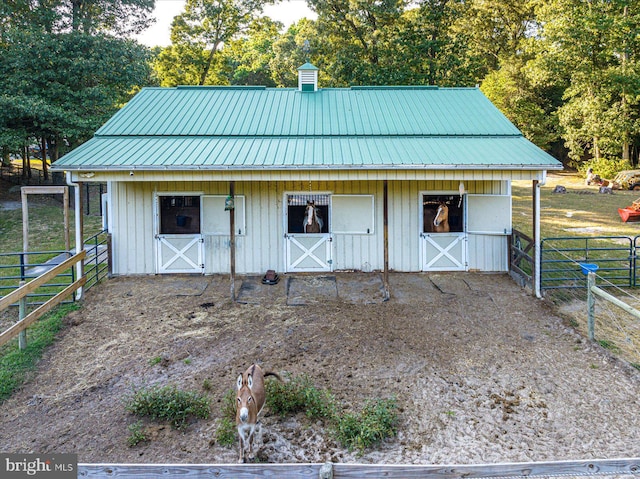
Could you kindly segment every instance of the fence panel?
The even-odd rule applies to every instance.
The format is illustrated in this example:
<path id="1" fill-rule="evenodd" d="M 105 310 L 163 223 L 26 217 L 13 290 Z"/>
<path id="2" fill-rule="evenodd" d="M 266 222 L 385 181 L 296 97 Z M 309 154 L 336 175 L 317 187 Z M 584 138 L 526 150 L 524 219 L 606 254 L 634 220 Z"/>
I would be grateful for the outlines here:
<path id="1" fill-rule="evenodd" d="M 162 478 L 170 479 L 177 478 L 199 479 L 220 478 L 246 479 L 251 478 L 330 478 L 338 479 L 349 478 L 376 478 L 383 477 L 393 479 L 459 479 L 521 477 L 542 477 L 565 476 L 578 477 L 597 476 L 627 476 L 640 475 L 640 458 L 623 459 L 518 463 L 471 465 L 409 465 L 343 464 L 235 464 L 209 465 L 171 464 L 165 465 L 143 464 L 78 464 L 78 477 L 87 478 L 147 479 Z"/>
<path id="2" fill-rule="evenodd" d="M 598 265 L 598 274 L 607 280 L 611 285 L 634 287 L 635 250 L 632 238 L 623 236 L 598 236 L 594 237 L 570 237 L 546 238 L 541 241 L 541 289 L 586 288 L 586 282 L 580 266 L 581 263 L 592 263 Z"/>
<path id="3" fill-rule="evenodd" d="M 51 251 L 47 252 L 9 253 L 0 253 L 0 299 L 18 288 L 19 282 L 32 280 L 55 268 L 73 255 L 71 251 Z M 110 258 L 111 254 L 110 241 L 110 236 L 107 231 L 103 230 L 85 240 L 85 249 L 86 255 L 84 272 L 87 290 L 94 286 L 110 274 Z M 45 287 L 39 288 L 37 292 L 33 292 L 28 295 L 27 305 L 31 307 L 41 305 L 76 281 L 74 268 L 67 268 L 51 278 Z"/>
<path id="4" fill-rule="evenodd" d="M 534 246 L 534 240 L 520 231 L 513 229 L 509 242 L 510 248 L 510 271 L 517 274 L 527 285 L 532 285 L 532 278 L 534 270 L 533 250 Z"/>

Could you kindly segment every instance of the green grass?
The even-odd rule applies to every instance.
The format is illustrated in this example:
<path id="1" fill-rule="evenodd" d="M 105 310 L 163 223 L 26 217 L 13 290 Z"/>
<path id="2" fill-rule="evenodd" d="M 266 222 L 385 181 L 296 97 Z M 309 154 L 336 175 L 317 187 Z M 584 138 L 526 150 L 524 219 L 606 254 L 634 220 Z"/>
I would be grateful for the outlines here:
<path id="1" fill-rule="evenodd" d="M 339 417 L 335 426 L 336 437 L 341 444 L 351 450 L 356 450 L 360 453 L 385 439 L 397 435 L 398 420 L 397 405 L 395 398 L 386 399 L 366 400 L 362 411 L 347 413 Z"/>
<path id="2" fill-rule="evenodd" d="M 193 391 L 185 391 L 174 385 L 143 387 L 134 390 L 125 400 L 125 410 L 140 417 L 149 417 L 156 420 L 169 421 L 174 428 L 181 429 L 187 427 L 189 419 L 196 418 L 208 419 L 210 412 L 210 398 Z"/>
<path id="3" fill-rule="evenodd" d="M 127 443 L 129 447 L 133 447 L 139 444 L 139 443 L 148 441 L 148 438 L 143 428 L 142 421 L 137 421 L 128 427 L 130 434 L 127 439 Z"/>
<path id="4" fill-rule="evenodd" d="M 629 239 L 597 239 L 595 238 L 616 236 L 632 238 L 640 234 L 638 223 L 623 223 L 617 211 L 621 207 L 629 206 L 640 196 L 640 192 L 616 190 L 611 194 L 599 194 L 598 187 L 585 185 L 583 177 L 571 172 L 549 173 L 545 186 L 541 187 L 540 235 L 543 240 L 545 271 L 542 279 L 546 286 L 571 284 L 582 287 L 586 280 L 577 263 L 584 262 L 595 262 L 601 266 L 598 275 L 617 285 L 626 286 L 629 280 L 628 261 L 630 243 Z M 512 219 L 514 228 L 529 236 L 533 235 L 532 212 L 532 181 L 516 181 L 512 183 L 513 206 Z M 568 190 L 566 194 L 552 193 L 556 185 L 562 185 Z M 529 271 L 529 265 L 522 261 L 521 266 L 525 271 Z M 551 238 L 572 238 L 565 240 L 551 240 Z"/>
<path id="5" fill-rule="evenodd" d="M 614 353 L 620 353 L 620 348 L 612 341 L 604 339 L 596 341 L 600 344 L 600 346 L 613 352 Z"/>
<path id="6" fill-rule="evenodd" d="M 62 327 L 64 318 L 69 312 L 80 308 L 78 304 L 62 305 L 44 316 L 27 330 L 27 346 L 25 350 L 19 350 L 17 338 L 0 348 L 0 403 L 9 398 L 14 391 L 25 383 L 33 374 L 42 355 L 46 348 L 54 342 L 56 335 Z"/>
<path id="7" fill-rule="evenodd" d="M 298 412 L 304 412 L 310 419 L 323 419 L 334 420 L 337 416 L 337 407 L 335 399 L 330 392 L 315 387 L 308 376 L 303 375 L 291 378 L 287 382 L 271 381 L 266 383 L 267 404 L 270 410 L 276 414 L 284 415 L 289 414 L 294 414 Z"/>
<path id="8" fill-rule="evenodd" d="M 29 195 L 29 252 L 66 251 L 65 245 L 63 204 L 38 195 Z M 0 253 L 14 253 L 23 252 L 22 209 L 0 209 Z M 85 239 L 103 230 L 101 217 L 84 215 L 84 231 Z M 18 286 L 18 279 L 1 279 L 8 277 L 20 275 L 20 268 L 0 268 L 0 286 L 14 288 Z M 27 262 L 31 264 L 43 263 L 57 254 L 47 253 L 43 254 L 28 255 Z M 0 256 L 0 266 L 18 265 L 21 259 L 16 255 Z M 73 209 L 70 213 L 70 247 L 74 248 L 75 229 L 73 215 Z M 61 291 L 60 287 L 47 288 L 40 288 L 38 292 L 48 291 L 54 293 Z M 14 201 L 20 201 L 20 193 L 18 189 L 15 194 Z M 37 298 L 32 301 L 45 301 L 49 298 Z M 0 291 L 0 296 L 11 290 L 4 289 Z M 3 182 L 0 187 L 11 185 Z M 71 282 L 69 277 L 66 282 Z"/>
<path id="9" fill-rule="evenodd" d="M 640 197 L 640 192 L 617 190 L 610 195 L 598 193 L 598 187 L 584 185 L 584 178 L 574 173 L 562 172 L 549 174 L 545 186 L 541 187 L 540 205 L 541 211 L 541 238 L 585 236 L 606 236 L 619 235 L 632 237 L 640 234 L 637 223 L 623 223 L 616 209 L 630 205 Z M 532 217 L 532 181 L 514 181 L 512 185 L 513 205 L 513 227 L 529 236 L 533 234 Z M 552 193 L 556 185 L 566 186 L 567 194 Z"/>

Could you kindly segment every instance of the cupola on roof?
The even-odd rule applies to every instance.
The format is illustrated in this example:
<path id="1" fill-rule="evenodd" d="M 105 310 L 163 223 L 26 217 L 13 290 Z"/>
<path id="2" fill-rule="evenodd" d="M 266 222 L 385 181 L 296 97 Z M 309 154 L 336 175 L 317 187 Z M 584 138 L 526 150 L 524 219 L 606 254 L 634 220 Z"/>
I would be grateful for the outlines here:
<path id="1" fill-rule="evenodd" d="M 315 66 L 308 62 L 298 68 L 299 91 L 306 92 L 313 92 L 317 91 L 318 79 L 318 73 L 319 69 Z"/>

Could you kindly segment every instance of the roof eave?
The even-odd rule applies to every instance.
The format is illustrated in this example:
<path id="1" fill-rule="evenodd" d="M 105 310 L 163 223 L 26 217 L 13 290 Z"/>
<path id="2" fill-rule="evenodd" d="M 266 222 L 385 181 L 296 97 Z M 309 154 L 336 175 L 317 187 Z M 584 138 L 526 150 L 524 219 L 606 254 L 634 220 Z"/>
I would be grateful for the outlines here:
<path id="1" fill-rule="evenodd" d="M 256 171 L 270 170 L 274 171 L 297 170 L 319 171 L 336 170 L 372 170 L 376 171 L 395 170 L 490 170 L 498 171 L 503 170 L 563 170 L 563 165 L 536 165 L 514 164 L 492 165 L 468 164 L 456 164 L 454 165 L 340 165 L 304 166 L 262 165 L 258 167 L 252 166 L 224 166 L 218 167 L 196 166 L 182 166 L 178 167 L 166 166 L 153 167 L 147 166 L 71 166 L 60 166 L 52 165 L 50 169 L 54 171 L 109 171 L 113 172 L 134 171 L 148 171 L 152 172 L 165 171 Z"/>

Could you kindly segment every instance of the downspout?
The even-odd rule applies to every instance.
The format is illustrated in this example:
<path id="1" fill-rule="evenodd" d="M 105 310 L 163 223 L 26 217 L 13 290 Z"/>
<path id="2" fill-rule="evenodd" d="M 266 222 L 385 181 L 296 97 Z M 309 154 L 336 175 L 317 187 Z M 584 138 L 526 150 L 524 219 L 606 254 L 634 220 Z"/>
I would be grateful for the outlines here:
<path id="1" fill-rule="evenodd" d="M 68 186 L 74 187 L 75 233 L 75 248 L 76 254 L 84 249 L 82 234 L 82 211 L 81 188 L 79 183 L 74 183 L 71 178 L 71 172 L 67 171 L 66 174 L 66 182 Z M 76 270 L 76 280 L 83 276 L 83 261 L 78 261 L 75 266 Z M 76 290 L 75 297 L 75 301 L 82 299 L 83 293 L 83 288 L 81 287 Z"/>
<path id="2" fill-rule="evenodd" d="M 536 297 L 540 299 L 542 298 L 541 285 L 541 243 L 540 220 L 540 188 L 546 184 L 547 176 L 547 171 L 543 169 L 541 181 L 534 180 L 534 186 L 533 190 L 534 198 L 533 212 L 534 216 L 533 220 L 534 238 L 534 277 L 535 293 Z"/>

